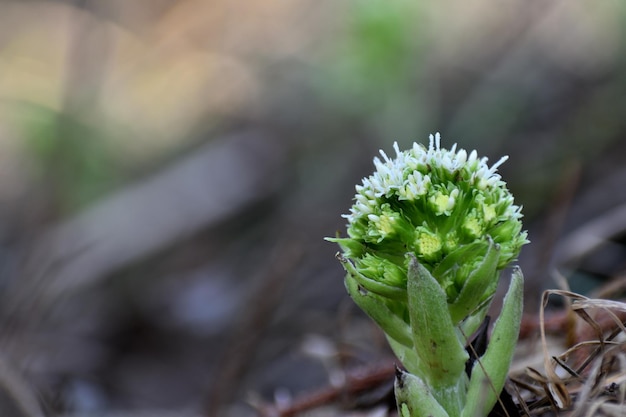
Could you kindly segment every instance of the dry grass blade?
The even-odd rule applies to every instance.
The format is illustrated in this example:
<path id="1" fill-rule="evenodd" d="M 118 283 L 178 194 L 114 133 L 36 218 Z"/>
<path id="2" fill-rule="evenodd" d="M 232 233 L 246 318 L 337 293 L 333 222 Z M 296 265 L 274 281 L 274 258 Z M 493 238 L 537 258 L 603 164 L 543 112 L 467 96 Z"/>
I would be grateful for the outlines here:
<path id="1" fill-rule="evenodd" d="M 512 378 L 520 398 L 527 398 L 519 402 L 528 416 L 537 416 L 546 413 L 557 415 L 564 413 L 571 417 L 596 416 L 614 416 L 623 415 L 626 404 L 626 341 L 619 335 L 626 336 L 626 328 L 616 312 L 626 312 L 626 304 L 615 301 L 600 299 L 591 299 L 570 291 L 558 290 L 550 290 L 543 293 L 540 315 L 540 328 L 542 348 L 544 356 L 545 375 L 533 368 L 527 366 L 525 376 Z M 577 331 L 578 342 L 557 356 L 550 356 L 546 337 L 544 309 L 551 295 L 557 295 L 564 298 L 572 311 L 594 331 L 590 332 Z M 611 317 L 610 328 L 601 320 L 607 317 Z M 593 340 L 583 340 L 588 336 Z"/>
<path id="2" fill-rule="evenodd" d="M 563 409 L 569 407 L 571 404 L 571 398 L 563 382 L 556 372 L 551 356 L 548 354 L 548 350 L 545 333 L 545 328 L 544 324 L 545 320 L 545 308 L 547 305 L 549 296 L 552 294 L 557 294 L 561 295 L 566 294 L 569 296 L 579 296 L 576 294 L 568 291 L 556 290 L 548 290 L 550 291 L 545 291 L 542 297 L 542 307 L 540 311 L 540 329 L 542 348 L 544 355 L 544 366 L 547 377 L 545 383 L 548 389 L 547 392 L 552 403 L 553 402 L 558 409 Z"/>

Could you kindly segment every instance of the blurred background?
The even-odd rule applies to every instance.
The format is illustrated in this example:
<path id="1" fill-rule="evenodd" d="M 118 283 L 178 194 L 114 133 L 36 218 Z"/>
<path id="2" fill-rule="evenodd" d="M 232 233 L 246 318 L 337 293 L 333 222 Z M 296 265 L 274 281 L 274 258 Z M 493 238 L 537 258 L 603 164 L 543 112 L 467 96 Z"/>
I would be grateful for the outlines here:
<path id="1" fill-rule="evenodd" d="M 320 387 L 340 385 L 346 368 L 379 363 L 390 358 L 383 338 L 346 296 L 335 246 L 322 240 L 342 230 L 357 181 L 370 173 L 377 150 L 428 142 L 428 134 L 441 131 L 443 145 L 475 149 L 495 163 L 503 154 L 511 157 L 499 170 L 523 209 L 531 243 L 519 259 L 528 281 L 526 314 L 536 314 L 542 289 L 554 287 L 554 268 L 569 278 L 573 290 L 584 293 L 625 276 L 626 256 L 626 2 L 488 0 L 421 2 L 405 0 L 292 1 L 280 0 L 62 0 L 0 2 L 0 412 L 8 416 L 256 416 L 251 404 L 288 402 Z"/>

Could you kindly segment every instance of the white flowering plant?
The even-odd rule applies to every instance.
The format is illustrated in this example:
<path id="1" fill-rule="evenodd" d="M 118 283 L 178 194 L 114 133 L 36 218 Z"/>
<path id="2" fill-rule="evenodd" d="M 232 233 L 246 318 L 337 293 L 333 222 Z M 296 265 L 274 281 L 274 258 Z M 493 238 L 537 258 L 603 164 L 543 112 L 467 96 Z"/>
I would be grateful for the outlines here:
<path id="1" fill-rule="evenodd" d="M 375 172 L 356 186 L 355 202 L 346 217 L 348 237 L 326 238 L 340 245 L 341 251 L 337 256 L 347 272 L 345 285 L 350 296 L 384 331 L 392 348 L 406 370 L 398 371 L 395 390 L 399 413 L 403 417 L 479 417 L 488 415 L 503 389 L 517 339 L 522 314 L 523 278 L 519 268 L 514 269 L 500 315 L 495 324 L 485 352 L 473 352 L 468 340 L 481 326 L 495 293 L 501 271 L 516 259 L 522 246 L 528 242 L 526 232 L 522 231 L 521 212 L 497 170 L 506 157 L 491 166 L 474 151 L 469 153 L 455 145 L 449 150 L 442 148 L 439 134 L 430 136 L 429 147 L 414 143 L 411 149 L 402 152 L 394 142 L 395 157 L 391 158 L 381 149 L 381 158 L 374 158 Z"/>

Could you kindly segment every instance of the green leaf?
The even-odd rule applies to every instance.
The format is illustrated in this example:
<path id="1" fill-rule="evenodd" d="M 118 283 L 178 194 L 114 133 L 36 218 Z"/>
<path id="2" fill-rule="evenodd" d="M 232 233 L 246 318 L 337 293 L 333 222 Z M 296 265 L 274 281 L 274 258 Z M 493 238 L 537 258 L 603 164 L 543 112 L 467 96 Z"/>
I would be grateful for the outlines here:
<path id="1" fill-rule="evenodd" d="M 419 371 L 419 365 L 420 361 L 415 350 L 413 346 L 407 346 L 400 343 L 391 337 L 387 334 L 387 339 L 393 351 L 396 356 L 400 361 L 404 367 L 406 369 L 410 372 L 414 372 Z"/>
<path id="2" fill-rule="evenodd" d="M 523 308 L 523 277 L 521 269 L 517 268 L 513 271 L 511 283 L 504 300 L 501 313 L 494 326 L 493 332 L 485 354 L 475 364 L 472 371 L 468 388 L 466 405 L 463 410 L 462 417 L 478 417 L 486 416 L 494 406 L 504 386 L 518 338 Z"/>
<path id="3" fill-rule="evenodd" d="M 350 238 L 336 238 L 326 237 L 325 240 L 330 242 L 337 243 L 343 251 L 345 256 L 349 258 L 358 258 L 362 256 L 366 253 L 366 249 L 364 245 L 358 241 L 354 239 Z"/>
<path id="4" fill-rule="evenodd" d="M 394 387 L 399 417 L 450 417 L 445 410 L 434 397 L 432 392 L 426 384 L 418 377 L 407 372 L 397 369 Z"/>
<path id="5" fill-rule="evenodd" d="M 399 343 L 407 347 L 412 348 L 413 344 L 409 325 L 391 311 L 379 297 L 367 291 L 363 291 L 360 287 L 360 282 L 355 279 L 349 272 L 345 278 L 345 286 L 353 301 L 378 324 L 387 335 Z"/>
<path id="6" fill-rule="evenodd" d="M 476 258 L 484 254 L 488 251 L 488 240 L 479 240 L 462 246 L 447 255 L 437 266 L 431 273 L 444 288 L 464 280 L 459 274 L 469 274 L 472 266 L 471 263 L 475 262 Z"/>
<path id="7" fill-rule="evenodd" d="M 496 270 L 498 263 L 500 250 L 499 245 L 494 244 L 493 240 L 489 238 L 487 251 L 483 259 L 469 275 L 455 301 L 449 307 L 453 323 L 457 323 L 464 319 L 478 308 L 483 300 L 491 298 L 492 294 L 487 294 L 495 289 L 494 283 L 497 282 L 497 274 Z"/>
<path id="8" fill-rule="evenodd" d="M 365 276 L 359 272 L 349 260 L 338 254 L 338 258 L 349 275 L 361 285 L 365 289 L 373 293 L 393 300 L 404 301 L 406 300 L 406 289 L 383 283 Z"/>
<path id="9" fill-rule="evenodd" d="M 408 297 L 408 305 L 414 345 L 421 362 L 420 366 L 421 374 L 428 385 L 432 387 L 434 391 L 447 389 L 456 385 L 463 374 L 468 355 L 457 336 L 457 332 L 449 314 L 445 293 L 439 284 L 426 268 L 418 262 L 414 255 L 410 255 L 409 264 L 407 289 Z"/>

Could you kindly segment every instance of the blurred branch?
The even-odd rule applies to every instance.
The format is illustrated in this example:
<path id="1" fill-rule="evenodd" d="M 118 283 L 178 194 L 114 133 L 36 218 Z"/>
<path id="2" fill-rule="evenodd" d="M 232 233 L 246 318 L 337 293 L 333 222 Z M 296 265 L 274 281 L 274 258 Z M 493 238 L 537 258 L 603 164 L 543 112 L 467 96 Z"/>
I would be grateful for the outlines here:
<path id="1" fill-rule="evenodd" d="M 626 229 L 626 204 L 622 204 L 607 211 L 579 227 L 563 238 L 563 242 L 560 249 L 559 259 L 561 263 L 572 263 L 610 241 L 612 237 L 624 232 Z"/>
<path id="2" fill-rule="evenodd" d="M 600 178 L 595 181 L 582 192 L 572 204 L 572 223 L 575 227 L 570 227 L 565 235 L 561 238 L 554 256 L 556 265 L 570 267 L 580 262 L 583 258 L 591 256 L 595 250 L 608 245 L 620 245 L 615 239 L 619 240 L 619 236 L 623 235 L 626 230 L 626 194 L 615 190 L 621 190 L 626 179 L 626 170 L 621 168 L 608 174 L 604 173 L 598 174 L 592 171 L 590 175 Z"/>
<path id="3" fill-rule="evenodd" d="M 207 145 L 153 176 L 130 186 L 114 194 L 87 210 L 44 233 L 27 258 L 26 268 L 33 268 L 22 275 L 28 279 L 28 285 L 23 281 L 18 283 L 12 292 L 8 293 L 7 302 L 17 308 L 39 297 L 44 306 L 55 301 L 60 296 L 96 282 L 121 268 L 167 247 L 191 235 L 221 222 L 253 203 L 261 200 L 276 192 L 280 178 L 277 173 L 284 156 L 274 140 L 257 132 L 250 132 L 232 136 Z"/>
<path id="4" fill-rule="evenodd" d="M 230 402 L 237 392 L 245 373 L 252 363 L 260 341 L 266 329 L 274 316 L 275 309 L 279 306 L 289 280 L 293 278 L 294 273 L 304 255 L 304 246 L 302 238 L 293 236 L 294 232 L 290 230 L 289 236 L 281 236 L 268 258 L 261 276 L 253 281 L 260 281 L 249 290 L 248 298 L 244 304 L 245 308 L 240 312 L 229 336 L 228 349 L 219 361 L 220 365 L 216 376 L 213 381 L 208 397 L 207 416 L 212 417 L 219 417 L 223 412 L 222 407 Z"/>
<path id="5" fill-rule="evenodd" d="M 64 414 L 58 417 L 201 417 L 201 414 L 192 411 L 178 410 L 173 411 L 169 410 L 148 410 L 146 411 L 140 411 L 126 412 L 122 411 L 112 412 L 101 412 L 87 413 L 83 412 L 79 413 Z"/>
<path id="6" fill-rule="evenodd" d="M 17 370 L 10 366 L 6 358 L 2 357 L 0 360 L 0 388 L 1 392 L 0 399 L 0 413 L 3 415 L 9 414 L 16 417 L 45 417 L 40 407 L 38 399 L 34 392 L 26 381 L 22 377 Z"/>
<path id="7" fill-rule="evenodd" d="M 295 399 L 292 403 L 285 407 L 269 404 L 255 404 L 258 411 L 262 417 L 294 417 L 316 408 L 324 406 L 350 397 L 354 397 L 369 391 L 379 389 L 381 386 L 391 392 L 391 387 L 397 367 L 395 363 L 387 361 L 373 366 L 356 369 L 350 372 L 347 377 L 345 383 L 340 386 L 332 386 L 320 389 L 316 391 L 307 393 Z"/>

